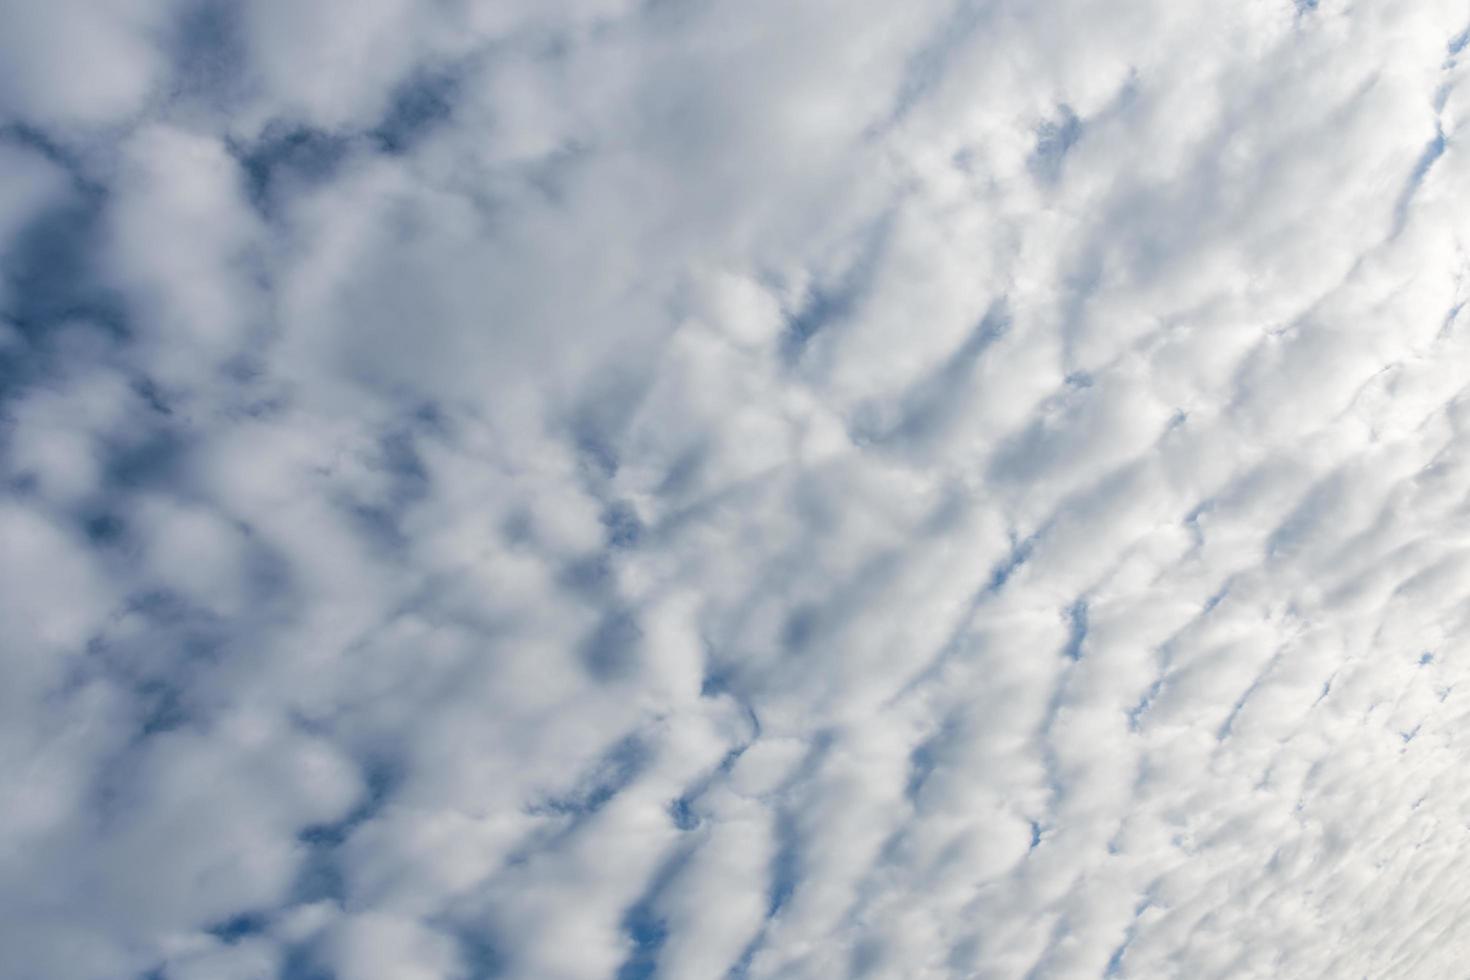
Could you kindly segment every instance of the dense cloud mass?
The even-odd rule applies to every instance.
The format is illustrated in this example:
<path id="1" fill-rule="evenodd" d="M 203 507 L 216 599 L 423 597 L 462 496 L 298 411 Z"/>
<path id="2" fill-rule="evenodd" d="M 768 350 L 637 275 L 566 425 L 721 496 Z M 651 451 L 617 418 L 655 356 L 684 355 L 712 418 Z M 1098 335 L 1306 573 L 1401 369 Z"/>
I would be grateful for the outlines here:
<path id="1" fill-rule="evenodd" d="M 1465 146 L 1469 13 L 1452 0 L 250 0 L 0 0 L 0 976 L 8 980 L 832 980 L 836 978 L 1452 978 L 1470 955 L 1470 161 Z"/>

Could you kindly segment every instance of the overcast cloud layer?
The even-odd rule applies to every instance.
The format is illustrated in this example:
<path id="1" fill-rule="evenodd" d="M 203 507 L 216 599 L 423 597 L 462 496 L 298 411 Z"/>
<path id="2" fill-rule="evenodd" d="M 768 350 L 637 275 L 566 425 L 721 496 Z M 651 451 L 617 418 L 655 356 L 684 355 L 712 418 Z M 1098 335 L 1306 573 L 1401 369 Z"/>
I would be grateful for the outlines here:
<path id="1" fill-rule="evenodd" d="M 1451 978 L 1470 957 L 1470 179 L 1465 133 L 1470 9 L 1452 0 L 419 0 L 0 0 L 0 976 L 7 980 L 833 980 L 837 978 Z"/>

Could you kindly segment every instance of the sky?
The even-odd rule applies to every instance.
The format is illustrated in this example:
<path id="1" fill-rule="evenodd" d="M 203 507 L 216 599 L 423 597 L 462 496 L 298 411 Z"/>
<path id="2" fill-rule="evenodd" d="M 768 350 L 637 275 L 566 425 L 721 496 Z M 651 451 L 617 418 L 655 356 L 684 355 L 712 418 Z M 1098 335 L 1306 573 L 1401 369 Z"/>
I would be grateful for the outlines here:
<path id="1" fill-rule="evenodd" d="M 1470 156 L 1464 155 L 1470 11 L 1446 0 L 0 0 L 0 980 L 969 980 L 1460 977 L 1470 953 Z"/>

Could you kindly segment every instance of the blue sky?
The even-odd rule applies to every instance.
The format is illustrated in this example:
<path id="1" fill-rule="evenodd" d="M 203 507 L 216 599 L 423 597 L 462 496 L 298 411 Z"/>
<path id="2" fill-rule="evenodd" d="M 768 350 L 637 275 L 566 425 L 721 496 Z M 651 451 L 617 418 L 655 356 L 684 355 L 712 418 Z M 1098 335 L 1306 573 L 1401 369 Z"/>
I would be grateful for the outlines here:
<path id="1" fill-rule="evenodd" d="M 1451 2 L 970 0 L 745 2 L 294 0 L 0 2 L 0 980 L 479 980 L 1454 976 L 1465 961 L 1466 655 L 1470 554 L 1464 121 L 1465 13 Z"/>

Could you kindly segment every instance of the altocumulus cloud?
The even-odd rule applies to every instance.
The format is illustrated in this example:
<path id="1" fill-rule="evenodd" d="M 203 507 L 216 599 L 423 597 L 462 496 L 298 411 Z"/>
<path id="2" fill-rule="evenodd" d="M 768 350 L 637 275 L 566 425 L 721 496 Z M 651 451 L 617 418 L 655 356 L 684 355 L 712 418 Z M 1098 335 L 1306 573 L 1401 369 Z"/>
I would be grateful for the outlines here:
<path id="1" fill-rule="evenodd" d="M 1470 14 L 1451 0 L 800 0 L 2 1 L 0 26 L 0 972 L 6 980 L 714 980 L 746 978 L 1439 978 L 1463 975 L 1470 901 L 1470 217 L 1465 105 Z"/>

